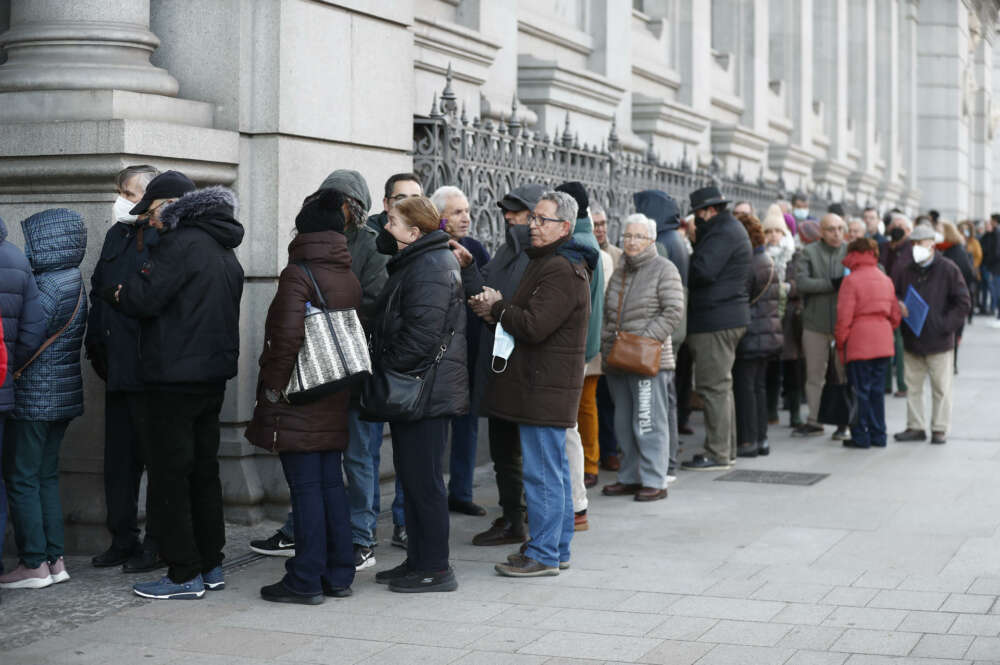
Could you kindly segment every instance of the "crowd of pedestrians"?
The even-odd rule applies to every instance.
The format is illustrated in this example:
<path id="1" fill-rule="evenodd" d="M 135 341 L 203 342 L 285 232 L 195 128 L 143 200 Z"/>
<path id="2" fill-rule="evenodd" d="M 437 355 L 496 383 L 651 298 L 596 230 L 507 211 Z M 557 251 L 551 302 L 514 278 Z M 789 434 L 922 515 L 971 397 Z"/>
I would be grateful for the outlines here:
<path id="1" fill-rule="evenodd" d="M 381 213 L 373 214 L 369 185 L 357 171 L 337 170 L 303 200 L 264 326 L 253 415 L 244 435 L 251 444 L 277 456 L 289 488 L 291 512 L 276 534 L 250 543 L 258 553 L 288 557 L 284 577 L 259 591 L 267 601 L 314 604 L 351 595 L 356 572 L 376 565 L 380 454 L 387 427 L 396 477 L 390 543 L 407 551 L 403 564 L 376 572 L 375 581 L 403 594 L 455 590 L 459 582 L 449 563 L 449 512 L 483 518 L 488 510 L 474 501 L 473 480 L 480 419 L 485 418 L 501 513 L 471 540 L 477 547 L 518 546 L 494 566 L 505 577 L 555 576 L 571 566 L 573 533 L 588 529 L 588 495 L 602 466 L 618 476 L 599 493 L 644 502 L 664 500 L 679 471 L 729 470 L 738 458 L 770 455 L 769 433 L 786 410 L 793 437 L 818 437 L 832 424 L 834 437 L 852 450 L 886 446 L 885 395 L 907 398 L 907 422 L 896 441 L 947 441 L 958 344 L 974 310 L 1000 317 L 1000 216 L 955 224 L 933 213 L 912 221 L 896 209 L 880 219 L 874 207 L 848 219 L 838 204 L 814 218 L 802 193 L 757 212 L 749 202 L 731 202 L 713 185 L 691 192 L 685 208 L 662 190 L 636 192 L 633 213 L 620 221 L 620 245 L 610 236 L 608 214 L 580 182 L 519 185 L 494 202 L 507 225 L 504 241 L 492 255 L 476 237 L 467 193 L 449 185 L 426 196 L 418 175 L 403 172 L 386 179 Z M 225 382 L 237 374 L 243 271 L 234 251 L 243 239 L 234 193 L 222 187 L 199 188 L 183 173 L 139 165 L 119 173 L 113 218 L 87 291 L 79 268 L 87 247 L 84 221 L 70 209 L 47 210 L 23 220 L 24 253 L 11 244 L 0 221 L 0 258 L 2 479 L 0 533 L 4 533 L 8 501 L 20 564 L 0 577 L 0 588 L 40 588 L 67 580 L 58 487 L 58 449 L 70 421 L 83 412 L 81 349 L 105 385 L 105 497 L 110 545 L 92 564 L 138 574 L 166 567 L 163 577 L 133 584 L 135 594 L 153 599 L 191 599 L 224 588 L 222 488 L 217 457 Z M 327 390 L 298 394 L 309 315 L 348 311 L 354 317 L 368 370 Z M 704 412 L 704 451 L 682 460 L 681 434 L 692 435 L 689 416 L 696 407 Z M 329 324 L 329 334 L 345 369 L 352 331 Z M 144 470 L 148 478 L 145 535 L 139 531 L 139 485 Z M 925 415 L 924 384 L 930 379 L 931 413 Z"/>

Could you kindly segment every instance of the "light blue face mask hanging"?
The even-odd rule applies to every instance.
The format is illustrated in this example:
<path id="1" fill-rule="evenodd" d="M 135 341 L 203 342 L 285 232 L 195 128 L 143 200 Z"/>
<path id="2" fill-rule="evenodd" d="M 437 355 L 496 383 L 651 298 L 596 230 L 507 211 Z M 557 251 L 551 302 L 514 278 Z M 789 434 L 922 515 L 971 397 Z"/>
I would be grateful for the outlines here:
<path id="1" fill-rule="evenodd" d="M 491 366 L 493 372 L 499 374 L 504 372 L 507 368 L 509 359 L 515 347 L 515 341 L 512 335 L 505 330 L 499 320 L 496 326 Z M 498 358 L 503 360 L 503 367 L 498 371 L 496 362 Z"/>

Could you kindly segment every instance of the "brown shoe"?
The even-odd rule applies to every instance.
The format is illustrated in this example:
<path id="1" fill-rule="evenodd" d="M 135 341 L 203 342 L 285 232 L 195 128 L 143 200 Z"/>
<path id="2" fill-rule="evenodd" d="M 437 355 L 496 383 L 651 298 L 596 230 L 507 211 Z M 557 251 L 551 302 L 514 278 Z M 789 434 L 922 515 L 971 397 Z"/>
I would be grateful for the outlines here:
<path id="1" fill-rule="evenodd" d="M 611 454 L 604 459 L 602 463 L 603 468 L 610 471 L 618 471 L 620 468 L 620 457 L 616 454 Z"/>
<path id="2" fill-rule="evenodd" d="M 472 544 L 476 546 L 493 546 L 509 544 L 517 544 L 527 541 L 523 527 L 519 530 L 515 528 L 502 516 L 494 520 L 490 528 L 485 531 L 475 535 L 472 540 Z"/>
<path id="3" fill-rule="evenodd" d="M 598 475 L 596 474 L 584 473 L 584 486 L 589 489 L 597 485 L 598 481 Z"/>
<path id="4" fill-rule="evenodd" d="M 498 574 L 509 577 L 526 577 L 557 576 L 559 573 L 559 567 L 545 565 L 529 557 L 521 555 L 514 555 L 508 558 L 508 563 L 504 564 L 496 564 L 495 569 Z"/>
<path id="5" fill-rule="evenodd" d="M 575 513 L 574 520 L 574 531 L 584 531 L 589 530 L 589 525 L 586 510 Z"/>
<path id="6" fill-rule="evenodd" d="M 618 482 L 613 484 L 604 486 L 601 493 L 607 496 L 619 496 L 634 495 L 642 488 L 641 484 L 625 484 Z"/>
<path id="7" fill-rule="evenodd" d="M 937 431 L 932 432 L 931 443 L 934 444 L 946 444 L 946 436 L 945 432 Z"/>
<path id="8" fill-rule="evenodd" d="M 907 391 L 903 390 L 899 390 L 894 393 L 894 397 L 899 398 L 903 398 L 907 397 Z"/>
<path id="9" fill-rule="evenodd" d="M 660 489 L 649 487 L 643 487 L 635 494 L 634 501 L 643 502 L 655 501 L 667 498 L 668 492 L 666 488 Z"/>

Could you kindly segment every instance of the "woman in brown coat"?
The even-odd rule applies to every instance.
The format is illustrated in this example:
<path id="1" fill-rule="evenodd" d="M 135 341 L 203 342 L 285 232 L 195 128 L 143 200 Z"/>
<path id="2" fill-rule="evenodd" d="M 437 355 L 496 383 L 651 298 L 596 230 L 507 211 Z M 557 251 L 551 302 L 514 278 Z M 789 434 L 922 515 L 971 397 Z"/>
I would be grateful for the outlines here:
<path id="1" fill-rule="evenodd" d="M 289 263 L 283 270 L 266 319 L 264 349 L 261 355 L 256 407 L 245 437 L 253 444 L 279 454 L 289 488 L 294 516 L 296 555 L 287 562 L 283 580 L 260 589 L 264 600 L 305 604 L 321 604 L 325 596 L 342 597 L 350 595 L 355 571 L 348 501 L 342 474 L 341 456 L 348 443 L 348 391 L 338 392 L 301 405 L 292 405 L 283 396 L 305 336 L 304 321 L 308 305 L 320 306 L 312 280 L 301 264 L 305 264 L 311 272 L 329 309 L 357 308 L 361 301 L 361 286 L 353 273 L 345 235 L 344 196 L 332 190 L 323 190 L 307 199 L 296 219 L 297 234 L 289 246 Z"/>

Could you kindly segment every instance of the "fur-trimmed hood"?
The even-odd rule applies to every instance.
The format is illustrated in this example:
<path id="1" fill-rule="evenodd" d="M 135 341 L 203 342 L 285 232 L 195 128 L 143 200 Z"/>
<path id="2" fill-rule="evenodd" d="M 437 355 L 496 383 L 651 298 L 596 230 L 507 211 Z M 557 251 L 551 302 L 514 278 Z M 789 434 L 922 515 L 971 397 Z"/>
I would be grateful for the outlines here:
<path id="1" fill-rule="evenodd" d="M 205 231 L 224 247 L 235 248 L 241 243 L 244 233 L 244 228 L 235 218 L 238 204 L 235 194 L 232 190 L 221 186 L 212 186 L 187 193 L 163 209 L 160 218 L 168 229 L 173 230 L 183 226 L 196 227 Z"/>

